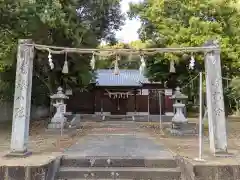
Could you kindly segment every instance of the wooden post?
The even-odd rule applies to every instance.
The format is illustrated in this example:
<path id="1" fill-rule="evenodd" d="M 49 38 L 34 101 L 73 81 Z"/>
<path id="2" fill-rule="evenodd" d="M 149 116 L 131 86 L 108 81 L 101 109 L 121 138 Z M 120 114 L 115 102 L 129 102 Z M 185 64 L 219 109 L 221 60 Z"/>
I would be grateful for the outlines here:
<path id="1" fill-rule="evenodd" d="M 150 99 L 149 95 L 150 91 L 148 89 L 148 123 L 150 120 L 150 101 L 149 103 Z"/>
<path id="2" fill-rule="evenodd" d="M 16 71 L 15 92 L 14 98 L 13 121 L 12 126 L 11 147 L 11 151 L 9 155 L 18 156 L 23 156 L 29 154 L 27 147 L 29 132 L 29 126 L 31 106 L 32 77 L 33 63 L 34 55 L 34 46 L 30 46 L 26 45 L 32 43 L 32 40 L 25 39 L 21 39 L 19 42 L 17 56 L 17 67 Z"/>
<path id="3" fill-rule="evenodd" d="M 199 75 L 199 155 L 198 160 L 202 160 L 203 145 L 202 142 L 203 141 L 202 136 L 202 129 L 203 125 L 202 118 L 202 103 L 203 105 L 202 101 L 203 97 L 202 96 L 202 85 L 203 87 L 202 78 L 202 72 L 200 72 Z"/>
<path id="4" fill-rule="evenodd" d="M 207 99 L 208 119 L 209 125 L 209 129 L 210 149 L 215 153 L 226 153 L 227 151 L 227 141 L 226 124 L 225 109 L 223 95 L 222 80 L 221 65 L 220 54 L 220 50 L 214 50 L 213 52 L 207 53 L 206 52 L 205 61 L 206 79 Z M 217 43 L 215 42 L 208 42 L 205 46 L 213 46 L 219 47 Z"/>
<path id="5" fill-rule="evenodd" d="M 103 99 L 101 99 L 101 116 L 103 116 Z"/>
<path id="6" fill-rule="evenodd" d="M 172 101 L 171 97 L 173 94 L 173 93 L 172 89 L 165 89 L 164 96 L 165 94 L 165 100 L 164 98 L 165 104 L 165 115 L 168 116 L 172 116 L 174 115 L 173 104 L 173 99 Z"/>
<path id="7" fill-rule="evenodd" d="M 134 95 L 134 111 L 135 115 L 137 111 L 136 100 L 136 96 L 137 90 L 135 88 Z"/>
<path id="8" fill-rule="evenodd" d="M 158 89 L 158 93 L 159 99 L 158 98 L 159 102 L 159 117 L 160 127 L 161 132 L 162 130 L 162 102 L 161 91 L 162 90 Z"/>

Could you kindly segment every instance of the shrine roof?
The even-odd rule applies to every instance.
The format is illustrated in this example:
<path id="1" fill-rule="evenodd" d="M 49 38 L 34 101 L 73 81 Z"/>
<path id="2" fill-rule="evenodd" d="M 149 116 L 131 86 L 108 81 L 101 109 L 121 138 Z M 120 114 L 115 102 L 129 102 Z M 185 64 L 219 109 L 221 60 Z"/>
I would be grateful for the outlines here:
<path id="1" fill-rule="evenodd" d="M 143 75 L 138 71 L 140 70 L 132 69 L 120 69 L 120 73 L 117 75 L 114 74 L 112 69 L 101 69 L 96 71 L 96 76 L 97 74 L 96 81 L 96 85 L 99 86 L 142 86 L 142 84 L 147 83 L 149 83 L 148 79 Z"/>

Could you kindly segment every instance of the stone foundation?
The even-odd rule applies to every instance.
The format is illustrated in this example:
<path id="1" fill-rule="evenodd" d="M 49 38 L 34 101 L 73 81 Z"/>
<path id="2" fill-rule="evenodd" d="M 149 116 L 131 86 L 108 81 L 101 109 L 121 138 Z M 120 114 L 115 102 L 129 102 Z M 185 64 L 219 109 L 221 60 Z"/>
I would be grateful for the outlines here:
<path id="1" fill-rule="evenodd" d="M 199 128 L 197 124 L 195 123 L 188 123 L 180 125 L 178 128 L 172 128 L 170 127 L 165 129 L 165 131 L 169 134 L 173 136 L 191 136 L 198 135 L 198 130 Z"/>
<path id="2" fill-rule="evenodd" d="M 181 175 L 181 180 L 240 180 L 240 165 L 219 165 L 199 163 L 194 163 L 188 159 L 180 156 L 176 156 L 175 158 L 178 167 L 180 167 Z M 45 164 L 42 164 L 38 166 L 24 165 L 26 166 L 0 166 L 0 179 L 3 180 L 15 179 L 20 180 L 54 180 L 57 174 L 60 164 L 61 157 L 49 161 Z M 72 166 L 72 161 L 71 164 Z"/>
<path id="3" fill-rule="evenodd" d="M 195 180 L 194 167 L 194 166 L 182 157 L 181 156 L 177 156 L 176 158 L 176 162 L 178 166 L 179 168 L 180 166 L 181 176 L 181 180 Z"/>
<path id="4" fill-rule="evenodd" d="M 15 179 L 18 180 L 54 180 L 56 172 L 57 172 L 60 164 L 60 159 L 56 159 L 52 160 L 46 164 L 41 165 L 37 166 L 27 166 L 29 165 L 23 166 L 0 166 L 0 179 L 3 180 Z"/>
<path id="5" fill-rule="evenodd" d="M 228 165 L 200 164 L 195 164 L 191 162 L 191 161 L 180 156 L 177 156 L 176 159 L 177 163 L 180 168 L 181 172 L 181 179 L 184 180 L 239 180 L 240 178 L 240 165 Z"/>

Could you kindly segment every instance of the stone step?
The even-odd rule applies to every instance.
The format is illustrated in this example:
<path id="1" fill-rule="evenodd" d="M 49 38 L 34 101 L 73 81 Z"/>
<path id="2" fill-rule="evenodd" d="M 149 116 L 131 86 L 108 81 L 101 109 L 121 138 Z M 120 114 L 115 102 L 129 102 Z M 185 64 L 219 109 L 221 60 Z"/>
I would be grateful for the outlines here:
<path id="1" fill-rule="evenodd" d="M 111 118 L 113 122 L 116 121 L 133 121 L 132 116 L 130 115 L 124 116 L 126 115 L 106 115 L 105 118 L 106 118 L 105 121 L 111 121 Z M 90 121 L 102 121 L 102 117 L 101 115 L 89 114 L 83 114 L 85 115 L 81 115 L 81 122 Z M 135 115 L 135 122 L 148 122 L 148 115 Z M 150 115 L 149 117 L 149 121 L 152 122 L 159 122 L 160 117 L 158 116 L 160 115 Z M 171 122 L 173 116 L 162 115 L 161 119 L 162 119 L 163 122 Z"/>
<path id="2" fill-rule="evenodd" d="M 130 124 L 104 124 L 100 126 L 102 127 L 99 127 L 99 129 L 104 128 L 112 128 L 116 129 L 121 128 L 126 128 L 126 130 L 129 129 L 129 130 L 133 128 L 134 129 L 139 129 L 139 128 L 136 124 L 128 123 Z M 112 120 L 111 122 L 113 122 Z M 126 123 L 126 121 L 124 122 Z"/>
<path id="3" fill-rule="evenodd" d="M 88 178 L 86 179 L 86 178 L 72 178 L 70 179 L 69 177 L 68 179 L 64 179 L 64 180 L 113 180 L 113 178 L 110 179 L 96 179 L 96 178 Z M 117 180 L 133 180 L 133 179 L 119 179 L 118 177 Z M 60 178 L 56 180 L 63 180 L 62 178 Z M 136 180 L 134 179 L 134 180 Z"/>
<path id="4" fill-rule="evenodd" d="M 61 167 L 57 175 L 58 180 L 59 179 L 79 178 L 88 179 L 88 178 L 93 179 L 138 179 L 165 180 L 179 180 L 181 174 L 179 168 L 142 168 L 144 167 L 136 168 L 87 168 L 65 167 Z"/>
<path id="5" fill-rule="evenodd" d="M 101 157 L 96 158 L 92 157 L 76 157 L 76 155 L 70 156 L 72 155 L 64 155 L 61 161 L 61 166 L 64 167 L 139 167 L 158 168 L 176 168 L 177 166 L 176 162 L 174 158 L 164 158 L 158 159 L 152 158 L 146 159 L 148 158 L 122 158 L 124 157 L 119 158 L 113 157 L 115 158 L 109 158 L 105 157 L 101 158 Z"/>
<path id="6" fill-rule="evenodd" d="M 135 127 L 133 126 L 137 127 L 137 124 L 135 122 L 131 121 L 121 121 L 117 120 L 115 121 L 108 121 L 102 122 L 102 125 L 100 126 L 106 126 L 115 127 L 116 128 L 120 126 L 121 127 L 127 127 L 131 126 Z"/>

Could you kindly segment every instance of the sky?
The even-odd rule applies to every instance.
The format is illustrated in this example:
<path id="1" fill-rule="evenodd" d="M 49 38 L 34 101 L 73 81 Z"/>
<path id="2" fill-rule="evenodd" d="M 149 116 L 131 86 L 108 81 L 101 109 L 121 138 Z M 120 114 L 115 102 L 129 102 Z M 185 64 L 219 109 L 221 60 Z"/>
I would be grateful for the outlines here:
<path id="1" fill-rule="evenodd" d="M 138 38 L 138 34 L 137 32 L 140 27 L 141 24 L 139 20 L 135 19 L 131 20 L 127 18 L 127 14 L 125 24 L 126 25 L 122 26 L 122 30 L 121 31 L 117 31 L 116 34 L 117 39 L 121 42 L 123 42 L 127 43 L 132 41 L 140 39 Z M 142 0 L 122 0 L 121 2 L 121 6 L 122 12 L 126 14 L 126 13 L 129 9 L 129 4 L 130 2 L 137 3 L 141 1 Z"/>

